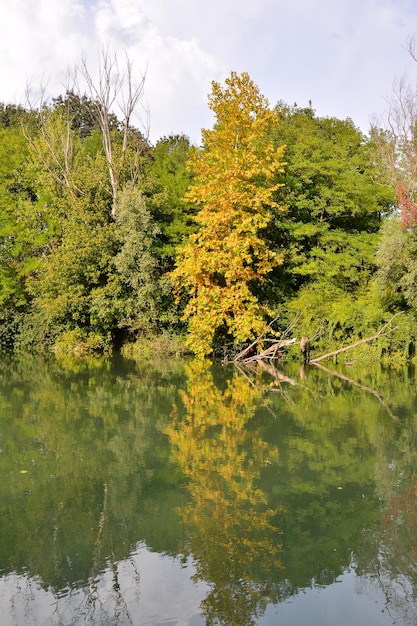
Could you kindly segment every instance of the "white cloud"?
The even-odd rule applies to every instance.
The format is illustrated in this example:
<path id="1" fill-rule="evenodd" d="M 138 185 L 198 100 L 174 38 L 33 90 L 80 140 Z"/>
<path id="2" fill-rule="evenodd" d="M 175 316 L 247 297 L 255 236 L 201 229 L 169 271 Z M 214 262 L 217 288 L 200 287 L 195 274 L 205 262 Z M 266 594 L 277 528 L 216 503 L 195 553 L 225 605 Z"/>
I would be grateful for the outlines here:
<path id="1" fill-rule="evenodd" d="M 411 0 L 257 0 L 58 0 L 0 0 L 0 76 L 0 101 L 22 100 L 27 81 L 42 76 L 49 78 L 49 89 L 54 96 L 62 93 L 67 67 L 79 61 L 83 50 L 93 68 L 99 51 L 106 45 L 123 56 L 127 51 L 140 75 L 147 67 L 146 94 L 151 116 L 151 140 L 172 132 L 186 132 L 195 141 L 199 140 L 201 128 L 212 124 L 211 116 L 206 104 L 211 80 L 222 80 L 232 71 L 248 71 L 273 105 L 280 99 L 303 106 L 311 99 L 319 115 L 349 116 L 366 130 L 373 113 L 382 111 L 385 106 L 384 97 L 390 94 L 392 82 L 407 70 L 412 77 L 417 75 L 417 64 L 412 62 L 403 48 L 407 37 L 417 32 L 417 4 Z"/>

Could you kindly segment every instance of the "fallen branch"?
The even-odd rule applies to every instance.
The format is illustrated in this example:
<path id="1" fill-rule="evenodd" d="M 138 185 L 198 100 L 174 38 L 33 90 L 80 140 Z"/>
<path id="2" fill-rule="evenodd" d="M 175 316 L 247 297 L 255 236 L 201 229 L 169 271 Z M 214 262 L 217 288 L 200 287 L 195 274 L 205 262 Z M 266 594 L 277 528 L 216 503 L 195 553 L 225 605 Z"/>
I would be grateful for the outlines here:
<path id="1" fill-rule="evenodd" d="M 272 344 L 264 350 L 251 356 L 244 358 L 249 351 L 249 348 L 243 351 L 234 358 L 232 362 L 243 362 L 241 363 L 260 362 L 266 360 L 272 360 L 276 359 L 279 352 L 284 348 L 297 342 L 296 337 L 291 339 L 271 340 L 262 340 L 262 343 L 268 342 Z M 261 340 L 252 343 L 250 347 L 251 349 L 261 342 Z"/>
<path id="2" fill-rule="evenodd" d="M 275 360 L 281 349 L 297 342 L 297 339 L 286 339 L 298 320 L 297 316 L 281 334 L 280 332 L 280 339 L 272 338 L 267 336 L 273 325 L 278 319 L 276 316 L 268 325 L 264 332 L 258 337 L 256 337 L 252 343 L 236 354 L 232 360 L 233 363 L 242 362 L 242 363 L 259 362 L 263 360 Z M 263 347 L 266 343 L 270 345 L 268 347 L 260 352 L 257 352 L 257 347 L 259 346 Z M 278 334 L 272 332 L 270 334 Z"/>
<path id="3" fill-rule="evenodd" d="M 268 330 L 266 330 L 261 336 L 256 338 L 253 342 L 234 357 L 233 362 L 235 362 L 243 360 L 245 356 L 251 352 L 256 346 L 265 341 L 265 336 Z M 271 328 L 272 326 L 278 318 L 277 316 L 269 323 L 267 329 Z"/>
<path id="4" fill-rule="evenodd" d="M 396 326 L 385 331 L 385 330 L 400 313 L 396 313 L 375 335 L 359 340 L 349 345 L 325 354 L 315 358 L 310 361 L 310 363 L 315 365 L 321 361 L 325 359 L 339 354 L 352 349 L 362 344 L 372 341 L 381 337 L 386 336 L 398 330 L 399 326 Z"/>

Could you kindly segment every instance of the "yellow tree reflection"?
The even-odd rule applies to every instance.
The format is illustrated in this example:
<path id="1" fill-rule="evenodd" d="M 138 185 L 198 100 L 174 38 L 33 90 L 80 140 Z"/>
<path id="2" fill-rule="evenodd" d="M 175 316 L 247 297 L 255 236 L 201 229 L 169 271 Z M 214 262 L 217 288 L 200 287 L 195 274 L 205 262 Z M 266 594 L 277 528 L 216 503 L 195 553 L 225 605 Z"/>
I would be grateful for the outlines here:
<path id="1" fill-rule="evenodd" d="M 274 570 L 281 568 L 279 534 L 272 520 L 278 512 L 269 508 L 265 495 L 257 483 L 262 469 L 275 459 L 278 451 L 269 447 L 260 437 L 257 431 L 249 428 L 248 423 L 262 399 L 259 391 L 236 372 L 222 390 L 215 385 L 209 364 L 195 361 L 188 369 L 188 386 L 182 397 L 186 412 L 186 418 L 182 420 L 176 410 L 168 431 L 174 456 L 189 479 L 188 487 L 192 497 L 191 503 L 180 511 L 188 536 L 186 551 L 193 555 L 196 567 L 195 579 L 205 581 L 212 589 L 202 605 L 208 624 L 218 623 L 244 626 L 252 624 L 275 597 L 273 579 Z"/>

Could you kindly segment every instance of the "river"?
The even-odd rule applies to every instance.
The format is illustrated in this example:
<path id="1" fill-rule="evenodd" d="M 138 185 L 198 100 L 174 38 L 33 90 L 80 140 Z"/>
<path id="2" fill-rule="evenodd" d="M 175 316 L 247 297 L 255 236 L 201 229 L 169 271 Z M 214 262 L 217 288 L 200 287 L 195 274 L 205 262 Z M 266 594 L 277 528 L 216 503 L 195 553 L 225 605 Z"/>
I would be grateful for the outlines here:
<path id="1" fill-rule="evenodd" d="M 391 371 L 369 366 L 332 369 L 288 365 L 278 370 L 246 370 L 188 362 L 138 363 L 120 358 L 86 361 L 3 357 L 0 362 L 0 625 L 5 626 L 59 625 L 212 626 L 358 626 L 413 625 L 417 623 L 417 376 L 413 368 Z"/>

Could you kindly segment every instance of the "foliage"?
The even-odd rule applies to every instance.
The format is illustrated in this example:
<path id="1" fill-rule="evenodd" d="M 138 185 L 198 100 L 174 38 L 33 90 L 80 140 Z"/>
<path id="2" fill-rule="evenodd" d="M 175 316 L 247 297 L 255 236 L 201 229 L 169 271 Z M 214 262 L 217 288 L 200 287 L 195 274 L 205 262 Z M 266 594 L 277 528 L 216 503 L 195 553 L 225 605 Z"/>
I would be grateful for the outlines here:
<path id="1" fill-rule="evenodd" d="M 202 130 L 203 148 L 194 148 L 183 134 L 163 137 L 152 147 L 129 121 L 142 95 L 143 79 L 136 85 L 128 63 L 127 74 L 120 75 L 117 60 L 104 53 L 101 58 L 102 85 L 94 85 L 84 59 L 77 73 L 86 80 L 87 95 L 80 94 L 75 84 L 62 95 L 31 110 L 0 104 L 0 348 L 107 351 L 129 342 L 142 344 L 162 332 L 165 337 L 188 331 L 187 345 L 197 356 L 226 353 L 262 334 L 271 318 L 278 318 L 279 333 L 290 326 L 296 336 L 306 335 L 324 350 L 374 333 L 393 311 L 409 310 L 397 339 L 383 340 L 381 350 L 360 349 L 363 356 L 407 358 L 415 354 L 412 324 L 416 311 L 415 144 L 414 104 L 403 85 L 397 94 L 399 104 L 388 130 L 373 128 L 368 140 L 350 121 L 317 117 L 312 107 L 300 108 L 280 102 L 273 111 L 248 75 L 232 73 L 223 87 L 214 81 L 208 103 L 216 118 L 212 130 Z M 120 120 L 109 106 L 116 86 L 122 89 L 134 88 L 120 110 Z"/>
<path id="2" fill-rule="evenodd" d="M 106 350 L 118 344 L 124 332 L 133 337 L 138 330 L 154 331 L 172 322 L 170 281 L 163 278 L 155 253 L 155 243 L 159 230 L 151 218 L 140 188 L 133 189 L 130 182 L 125 189 L 119 188 L 117 199 L 113 204 L 114 180 L 109 180 L 109 167 L 103 147 L 100 126 L 95 120 L 94 103 L 70 92 L 25 119 L 23 130 L 0 129 L 5 136 L 5 150 L 15 152 L 15 141 L 20 140 L 22 147 L 20 160 L 0 159 L 9 169 L 3 175 L 8 204 L 2 208 L 4 255 L 0 269 L 1 297 L 4 305 L 1 334 L 3 345 L 19 344 L 21 348 L 33 348 L 40 344 L 66 351 L 72 347 L 77 351 Z M 123 147 L 123 167 L 118 165 L 117 180 L 120 185 L 126 181 L 133 161 L 137 164 L 137 145 L 129 141 Z M 117 119 L 108 119 L 113 158 L 122 150 L 123 137 L 132 137 L 133 129 L 126 135 L 118 130 Z M 27 187 L 17 180 L 18 167 L 22 170 L 21 181 L 33 177 L 35 191 L 28 197 Z M 18 306 L 24 306 L 23 314 L 19 316 Z"/>
<path id="3" fill-rule="evenodd" d="M 171 289 L 170 281 L 161 275 L 158 260 L 155 254 L 155 249 L 159 228 L 154 221 L 147 206 L 147 199 L 138 188 L 126 188 L 119 194 L 116 205 L 116 220 L 117 234 L 120 244 L 120 249 L 114 260 L 120 288 L 115 305 L 118 309 L 117 316 L 117 323 L 119 327 L 128 329 L 130 333 L 140 331 L 145 334 L 160 331 L 173 319 L 169 309 Z"/>
<path id="4" fill-rule="evenodd" d="M 385 316 L 377 294 L 370 285 L 376 268 L 375 255 L 382 212 L 387 211 L 393 198 L 389 188 L 375 183 L 375 165 L 367 141 L 349 120 L 343 121 L 332 118 L 318 118 L 312 108 L 301 109 L 280 103 L 276 109 L 279 120 L 275 130 L 277 144 L 285 143 L 285 169 L 279 180 L 284 184 L 277 192 L 277 198 L 287 209 L 275 223 L 271 235 L 280 242 L 284 253 L 284 263 L 269 276 L 266 293 L 281 318 L 283 327 L 296 319 L 295 333 L 322 340 L 323 345 L 362 336 Z"/>
<path id="5" fill-rule="evenodd" d="M 195 218 L 199 228 L 182 247 L 173 276 L 178 289 L 183 288 L 189 296 L 185 317 L 189 322 L 189 345 L 197 355 L 209 355 L 213 349 L 213 340 L 217 331 L 224 329 L 238 344 L 265 330 L 264 317 L 268 310 L 259 303 L 251 288 L 281 262 L 281 255 L 271 247 L 263 234 L 278 207 L 272 196 L 279 186 L 275 181 L 276 172 L 282 168 L 282 148 L 275 148 L 269 134 L 276 119 L 267 102 L 247 74 L 238 75 L 233 72 L 223 88 L 213 81 L 209 105 L 216 118 L 213 129 L 203 131 L 204 150 L 193 154 L 192 165 L 195 176 L 186 198 L 201 208 Z"/>
<path id="6" fill-rule="evenodd" d="M 114 258 L 117 247 L 113 224 L 98 223 L 83 221 L 75 216 L 69 222 L 69 227 L 64 234 L 60 246 L 56 248 L 45 258 L 36 276 L 29 284 L 33 298 L 33 316 L 41 316 L 45 319 L 48 329 L 48 334 L 52 334 L 52 340 L 64 332 L 80 328 L 85 333 L 98 331 L 110 346 L 110 334 L 114 325 L 111 311 L 105 305 L 111 300 L 118 287 L 112 277 Z"/>
<path id="7" fill-rule="evenodd" d="M 77 356 L 82 356 L 94 354 L 102 354 L 108 352 L 110 347 L 108 343 L 103 340 L 103 335 L 96 333 L 88 332 L 81 328 L 78 327 L 71 330 L 61 332 L 54 344 L 54 350 L 57 355 L 69 354 L 73 354 Z"/>
<path id="8" fill-rule="evenodd" d="M 278 109 L 280 123 L 277 127 L 277 141 L 286 143 L 286 165 L 279 194 L 287 210 L 278 226 L 283 231 L 284 241 L 288 243 L 287 263 L 296 287 L 320 277 L 347 291 L 355 289 L 358 285 L 366 283 L 374 267 L 373 254 L 375 247 L 375 234 L 379 229 L 381 212 L 388 207 L 393 198 L 389 188 L 374 184 L 375 167 L 369 149 L 362 135 L 349 120 L 343 121 L 332 118 L 317 118 L 312 109 L 291 109 L 282 104 Z"/>
<path id="9" fill-rule="evenodd" d="M 52 108 L 57 111 L 63 114 L 65 118 L 69 120 L 71 129 L 76 131 L 83 140 L 95 131 L 99 130 L 99 125 L 97 121 L 94 102 L 85 95 L 79 95 L 72 89 L 68 89 L 64 95 L 60 95 L 52 100 Z M 110 126 L 112 130 L 117 130 L 119 124 L 116 116 L 112 113 L 109 120 Z"/>
<path id="10" fill-rule="evenodd" d="M 403 228 L 415 228 L 417 225 L 417 203 L 407 194 L 407 190 L 403 184 L 398 184 L 396 190 L 398 207 L 401 215 L 402 224 Z"/>
<path id="11" fill-rule="evenodd" d="M 15 337 L 19 331 L 25 315 L 30 308 L 30 297 L 27 287 L 27 280 L 35 272 L 50 237 L 46 226 L 48 210 L 41 204 L 37 182 L 33 173 L 27 166 L 29 150 L 21 125 L 22 117 L 28 118 L 29 114 L 13 107 L 2 107 L 2 123 L 0 127 L 0 310 L 0 348 L 13 348 Z"/>
<path id="12" fill-rule="evenodd" d="M 149 195 L 149 204 L 152 215 L 160 228 L 159 245 L 156 251 L 164 263 L 164 268 L 173 269 L 177 247 L 196 229 L 192 218 L 195 213 L 193 205 L 185 200 L 185 196 L 192 179 L 192 173 L 187 164 L 192 149 L 188 138 L 183 135 L 173 135 L 160 139 L 151 151 L 145 167 L 147 174 L 147 184 L 152 186 Z"/>
<path id="13" fill-rule="evenodd" d="M 394 310 L 405 306 L 410 307 L 416 311 L 417 307 L 417 234 L 414 229 L 404 229 L 399 218 L 393 218 L 386 221 L 381 231 L 381 238 L 377 255 L 378 270 L 377 275 L 377 283 L 383 299 L 387 306 Z"/>

